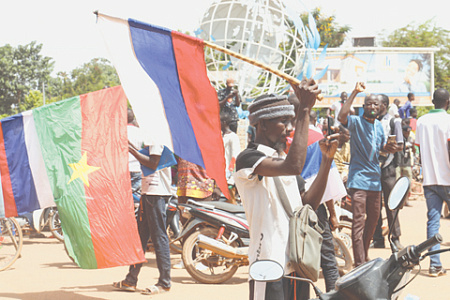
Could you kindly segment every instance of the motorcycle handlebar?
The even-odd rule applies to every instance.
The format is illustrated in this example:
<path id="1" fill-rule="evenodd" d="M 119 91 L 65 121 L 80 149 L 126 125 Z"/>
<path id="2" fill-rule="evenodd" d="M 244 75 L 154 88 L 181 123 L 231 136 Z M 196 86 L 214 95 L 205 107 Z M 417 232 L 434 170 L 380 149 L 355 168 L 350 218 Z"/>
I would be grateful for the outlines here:
<path id="1" fill-rule="evenodd" d="M 438 233 L 439 234 L 436 234 L 432 237 L 423 242 L 417 246 L 415 248 L 415 252 L 417 256 L 420 256 L 422 252 L 423 252 L 427 250 L 433 246 L 442 242 L 443 240 L 442 236 Z"/>

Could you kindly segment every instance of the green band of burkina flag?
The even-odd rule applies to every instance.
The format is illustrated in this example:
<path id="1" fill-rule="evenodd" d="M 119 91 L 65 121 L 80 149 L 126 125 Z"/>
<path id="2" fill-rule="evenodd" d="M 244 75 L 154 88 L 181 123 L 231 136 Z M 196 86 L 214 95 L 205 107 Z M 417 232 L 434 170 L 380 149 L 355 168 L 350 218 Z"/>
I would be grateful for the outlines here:
<path id="1" fill-rule="evenodd" d="M 145 261 L 135 221 L 128 165 L 128 148 L 126 126 L 126 98 L 123 89 L 119 86 L 64 100 L 33 110 L 34 119 L 48 176 L 61 219 L 66 246 L 70 254 L 81 268 L 92 269 L 134 264 Z"/>

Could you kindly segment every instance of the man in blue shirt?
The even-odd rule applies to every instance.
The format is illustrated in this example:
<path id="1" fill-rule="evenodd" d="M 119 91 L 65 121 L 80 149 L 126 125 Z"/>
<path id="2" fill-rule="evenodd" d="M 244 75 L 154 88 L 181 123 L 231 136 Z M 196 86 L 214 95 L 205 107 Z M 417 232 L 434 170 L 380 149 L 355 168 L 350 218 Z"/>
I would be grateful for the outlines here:
<path id="1" fill-rule="evenodd" d="M 338 117 L 339 122 L 348 128 L 350 132 L 350 143 L 351 155 L 347 186 L 350 190 L 350 194 L 352 198 L 353 221 L 352 228 L 352 241 L 355 266 L 359 266 L 368 260 L 368 249 L 377 224 L 380 211 L 381 191 L 381 185 L 380 178 L 381 172 L 379 158 L 380 149 L 392 153 L 397 151 L 397 146 L 394 144 L 386 144 L 386 141 L 383 128 L 381 124 L 377 119 L 380 108 L 380 102 L 377 95 L 370 94 L 365 97 L 363 109 L 365 113 L 361 116 L 349 115 L 350 108 L 357 94 L 364 91 L 365 87 L 363 83 L 358 82 L 355 88 L 349 98 L 342 107 Z"/>
<path id="2" fill-rule="evenodd" d="M 415 99 L 415 95 L 411 92 L 407 94 L 408 101 L 401 107 L 400 107 L 398 111 L 400 116 L 402 119 L 409 118 L 410 116 L 410 110 L 412 107 L 411 101 L 412 103 Z"/>

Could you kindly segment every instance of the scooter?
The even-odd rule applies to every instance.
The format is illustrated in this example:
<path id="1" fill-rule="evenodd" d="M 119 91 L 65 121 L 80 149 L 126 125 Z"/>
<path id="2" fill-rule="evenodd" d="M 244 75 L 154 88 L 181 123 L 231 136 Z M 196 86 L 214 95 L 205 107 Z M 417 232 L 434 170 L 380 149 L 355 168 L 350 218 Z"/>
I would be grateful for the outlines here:
<path id="1" fill-rule="evenodd" d="M 249 226 L 245 217 L 245 213 L 242 206 L 219 201 L 203 202 L 197 202 L 189 199 L 186 204 L 178 204 L 182 216 L 187 220 L 184 224 L 183 231 L 175 241 L 181 240 L 183 244 L 182 255 L 183 262 L 186 269 L 191 276 L 199 282 L 211 284 L 223 283 L 232 277 L 240 266 L 248 265 Z"/>
<path id="2" fill-rule="evenodd" d="M 411 245 L 405 248 L 399 252 L 391 238 L 391 232 L 389 232 L 388 238 L 391 246 L 392 254 L 389 259 L 385 260 L 378 258 L 361 265 L 336 281 L 336 289 L 328 293 L 323 293 L 316 287 L 312 281 L 308 279 L 284 275 L 283 267 L 274 261 L 266 260 L 256 261 L 250 266 L 249 273 L 250 277 L 256 281 L 266 281 L 264 282 L 277 281 L 283 277 L 310 283 L 313 287 L 317 297 L 316 299 L 331 300 L 371 300 L 398 299 L 401 290 L 409 284 L 415 277 L 409 280 L 409 276 L 414 267 L 419 264 L 425 258 L 430 255 L 450 251 L 450 249 L 443 249 L 429 252 L 422 255 L 422 253 L 437 244 L 442 242 L 442 237 L 438 234 L 422 243 L 417 246 Z M 397 209 L 403 206 L 411 183 L 407 177 L 400 177 L 391 192 L 389 199 L 389 208 L 393 210 Z M 398 218 L 398 210 L 393 218 Z"/>

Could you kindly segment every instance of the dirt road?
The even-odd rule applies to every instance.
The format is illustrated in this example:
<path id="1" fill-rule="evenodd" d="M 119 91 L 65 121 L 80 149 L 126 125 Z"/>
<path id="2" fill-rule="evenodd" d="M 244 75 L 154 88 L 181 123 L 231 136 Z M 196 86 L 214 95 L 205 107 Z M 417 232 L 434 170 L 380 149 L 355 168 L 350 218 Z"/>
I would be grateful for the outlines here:
<path id="1" fill-rule="evenodd" d="M 172 270 L 173 287 L 169 293 L 153 296 L 145 296 L 138 293 L 131 293 L 116 291 L 111 286 L 111 282 L 123 279 L 127 271 L 127 267 L 121 267 L 99 270 L 83 270 L 74 265 L 65 254 L 62 244 L 52 238 L 39 238 L 35 239 L 25 238 L 22 255 L 11 268 L 0 273 L 0 299 L 23 299 L 27 300 L 48 299 L 52 300 L 67 299 L 78 299 L 82 300 L 95 299 L 181 299 L 185 300 L 196 299 L 234 300 L 241 299 L 248 299 L 247 268 L 240 268 L 237 273 L 230 281 L 220 285 L 208 285 L 196 283 L 185 270 Z M 426 300 L 431 299 L 450 299 L 450 274 L 446 276 L 437 278 L 427 277 L 429 262 L 427 258 L 422 264 L 422 269 L 414 281 L 402 292 L 401 299 L 405 298 Z M 400 214 L 401 219 L 402 233 L 401 241 L 403 245 L 416 244 L 423 241 L 426 236 L 426 206 L 424 201 L 412 201 L 413 207 L 405 207 Z M 138 287 L 142 288 L 155 283 L 158 275 L 154 253 L 147 253 L 146 257 L 148 261 L 142 270 Z M 441 219 L 441 233 L 444 238 L 444 246 L 450 246 L 450 219 Z M 387 258 L 390 253 L 390 249 L 371 249 L 369 255 L 373 258 L 378 257 Z M 450 268 L 450 254 L 444 254 L 440 256 L 445 267 Z M 180 260 L 180 255 L 172 255 L 173 265 Z M 324 291 L 324 283 L 322 277 L 317 284 Z M 410 298 L 414 296 L 419 298 Z"/>

